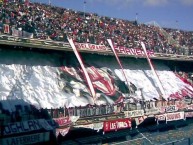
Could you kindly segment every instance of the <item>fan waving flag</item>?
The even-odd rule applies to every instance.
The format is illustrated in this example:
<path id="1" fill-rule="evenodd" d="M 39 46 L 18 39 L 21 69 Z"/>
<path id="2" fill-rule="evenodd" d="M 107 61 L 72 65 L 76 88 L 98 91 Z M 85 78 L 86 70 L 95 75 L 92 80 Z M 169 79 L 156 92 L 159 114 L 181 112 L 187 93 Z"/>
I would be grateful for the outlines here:
<path id="1" fill-rule="evenodd" d="M 71 38 L 67 38 L 69 43 L 70 43 L 71 46 L 76 56 L 76 58 L 77 58 L 82 69 L 84 74 L 90 90 L 93 98 L 94 98 L 94 102 L 95 100 L 96 94 L 92 83 L 90 78 L 86 69 L 79 53 L 74 44 L 73 40 Z"/>
<path id="2" fill-rule="evenodd" d="M 129 81 L 128 81 L 126 76 L 122 65 L 116 52 L 111 39 L 107 39 L 108 42 L 117 60 L 117 61 L 121 68 L 123 75 L 125 78 L 126 84 L 127 82 L 128 88 L 130 86 L 129 83 Z"/>

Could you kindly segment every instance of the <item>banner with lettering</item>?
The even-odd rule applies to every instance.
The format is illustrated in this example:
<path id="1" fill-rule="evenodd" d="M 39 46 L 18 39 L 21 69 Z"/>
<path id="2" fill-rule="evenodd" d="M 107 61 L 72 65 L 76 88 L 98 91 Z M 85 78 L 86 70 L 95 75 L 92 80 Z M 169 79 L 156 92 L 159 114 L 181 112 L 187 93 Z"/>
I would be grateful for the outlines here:
<path id="1" fill-rule="evenodd" d="M 67 117 L 53 118 L 53 119 L 56 124 L 56 126 L 61 127 L 70 125 L 72 123 L 76 122 L 79 118 L 79 116 L 69 116 L 71 117 Z"/>
<path id="2" fill-rule="evenodd" d="M 87 43 L 75 43 L 76 48 L 80 50 L 84 50 L 97 51 L 106 51 L 110 49 L 104 45 L 98 45 Z"/>
<path id="3" fill-rule="evenodd" d="M 136 56 L 144 56 L 145 55 L 143 50 L 140 48 L 128 48 L 121 46 L 114 46 L 115 49 L 117 53 L 122 54 L 124 54 Z M 154 51 L 148 50 L 147 51 L 147 55 L 150 57 L 154 57 L 155 56 Z"/>
<path id="4" fill-rule="evenodd" d="M 162 115 L 156 115 L 155 118 L 157 121 L 157 122 L 160 121 L 165 121 L 166 117 L 165 114 L 160 114 Z"/>
<path id="5" fill-rule="evenodd" d="M 44 133 L 40 133 L 27 135 L 15 137 L 3 138 L 5 139 L 0 140 L 0 144 L 5 145 L 20 145 L 33 144 L 37 144 L 43 142 L 45 142 L 49 141 L 50 138 L 48 137 L 50 136 L 49 133 L 50 132 L 46 132 Z"/>
<path id="6" fill-rule="evenodd" d="M 167 113 L 166 116 L 166 122 L 171 121 L 179 120 L 184 119 L 184 112 L 177 112 L 173 113 Z"/>
<path id="7" fill-rule="evenodd" d="M 163 106 L 159 108 L 159 112 L 161 113 L 165 113 L 166 111 L 166 113 L 178 111 L 178 107 L 175 105 L 171 105 L 169 106 Z"/>
<path id="8" fill-rule="evenodd" d="M 103 128 L 104 132 L 115 131 L 122 129 L 131 128 L 132 124 L 131 126 L 131 119 L 126 118 L 124 119 L 119 119 L 115 120 L 105 121 L 103 123 Z"/>
<path id="9" fill-rule="evenodd" d="M 81 125 L 73 126 L 76 128 L 82 128 L 93 129 L 94 128 L 94 124 L 84 124 L 86 125 Z"/>
<path id="10" fill-rule="evenodd" d="M 159 114 L 159 109 L 157 108 L 153 108 L 151 109 L 145 109 L 145 115 L 152 115 Z"/>
<path id="11" fill-rule="evenodd" d="M 4 133 L 5 137 L 7 135 L 17 134 L 27 132 L 37 131 L 43 129 L 48 130 L 52 130 L 53 128 L 53 127 L 49 125 L 47 121 L 43 119 L 38 119 L 40 120 L 30 120 L 22 122 L 20 122 L 10 123 L 4 126 Z"/>
<path id="12" fill-rule="evenodd" d="M 124 111 L 125 117 L 128 118 L 132 118 L 142 116 L 144 116 L 144 110 L 136 110 L 132 111 Z"/>

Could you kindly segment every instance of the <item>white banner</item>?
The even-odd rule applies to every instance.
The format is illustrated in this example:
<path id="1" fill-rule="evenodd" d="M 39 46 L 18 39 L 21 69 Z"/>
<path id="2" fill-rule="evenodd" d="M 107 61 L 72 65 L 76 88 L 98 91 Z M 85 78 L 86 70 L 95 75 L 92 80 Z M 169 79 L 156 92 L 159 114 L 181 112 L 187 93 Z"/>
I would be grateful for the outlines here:
<path id="1" fill-rule="evenodd" d="M 165 108 L 165 112 L 173 112 L 178 111 L 178 107 L 175 105 L 169 105 L 171 106 L 166 106 Z"/>
<path id="2" fill-rule="evenodd" d="M 33 38 L 33 33 L 28 33 L 30 32 L 23 31 L 23 37 L 28 38 Z"/>
<path id="3" fill-rule="evenodd" d="M 144 51 L 140 48 L 128 48 L 121 46 L 114 46 L 113 44 L 114 50 L 115 48 L 116 53 L 121 54 L 136 56 L 144 56 Z M 87 43 L 75 43 L 76 48 L 80 50 L 84 50 L 97 51 L 109 51 L 109 48 L 107 46 L 103 45 L 98 45 Z M 154 51 L 148 50 L 147 51 L 148 56 L 153 57 L 155 57 L 155 55 Z"/>
<path id="4" fill-rule="evenodd" d="M 22 37 L 22 31 L 18 30 L 14 28 L 12 28 L 12 36 L 21 37 Z"/>
<path id="5" fill-rule="evenodd" d="M 80 125 L 74 126 L 76 128 L 82 128 L 93 129 L 94 128 L 94 124 L 88 124 L 84 125 Z"/>
<path id="6" fill-rule="evenodd" d="M 166 123 L 168 121 L 172 121 L 184 119 L 184 112 L 177 112 L 173 113 L 167 113 L 166 116 Z"/>
<path id="7" fill-rule="evenodd" d="M 151 109 L 145 109 L 145 115 L 152 115 L 159 114 L 159 109 L 157 108 L 153 108 Z"/>
<path id="8" fill-rule="evenodd" d="M 94 127 L 93 128 L 94 130 L 98 130 L 98 131 L 102 129 L 103 129 L 103 122 L 99 122 L 101 123 L 94 123 Z"/>
<path id="9" fill-rule="evenodd" d="M 125 117 L 128 118 L 133 118 L 131 117 L 135 118 L 134 117 L 144 116 L 144 110 L 136 110 L 132 111 L 124 111 Z"/>
<path id="10" fill-rule="evenodd" d="M 162 115 L 157 115 L 154 117 L 158 120 L 156 121 L 164 121 L 166 118 L 165 114 L 160 114 Z"/>
<path id="11" fill-rule="evenodd" d="M 109 49 L 104 45 L 98 45 L 87 43 L 75 43 L 76 48 L 80 50 L 89 50 L 93 51 L 91 50 L 96 51 L 106 51 Z"/>

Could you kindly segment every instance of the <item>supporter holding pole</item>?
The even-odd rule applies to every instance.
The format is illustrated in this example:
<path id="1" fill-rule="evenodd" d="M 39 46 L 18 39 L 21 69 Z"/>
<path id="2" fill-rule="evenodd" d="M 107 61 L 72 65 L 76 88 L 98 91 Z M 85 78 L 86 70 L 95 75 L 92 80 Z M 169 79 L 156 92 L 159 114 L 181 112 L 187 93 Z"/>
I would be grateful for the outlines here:
<path id="1" fill-rule="evenodd" d="M 128 80 L 126 76 L 122 65 L 116 52 L 111 39 L 107 39 L 108 42 L 116 58 L 118 63 L 121 68 L 122 73 L 124 77 L 129 88 L 129 94 L 130 92 L 130 85 Z"/>
<path id="2" fill-rule="evenodd" d="M 73 41 L 72 38 L 67 38 L 69 43 L 71 46 L 73 50 L 75 55 L 78 60 L 81 67 L 85 76 L 87 82 L 92 96 L 94 100 L 95 103 L 96 95 L 93 85 L 86 69 L 83 62 L 81 57 L 78 51 L 75 46 Z"/>
<path id="3" fill-rule="evenodd" d="M 166 100 L 167 100 L 165 92 L 160 80 L 156 72 L 155 71 L 155 70 L 149 57 L 146 50 L 145 44 L 142 42 L 141 41 L 141 45 L 145 54 L 146 57 L 151 69 L 156 80 L 159 88 L 162 94 L 162 97 Z"/>

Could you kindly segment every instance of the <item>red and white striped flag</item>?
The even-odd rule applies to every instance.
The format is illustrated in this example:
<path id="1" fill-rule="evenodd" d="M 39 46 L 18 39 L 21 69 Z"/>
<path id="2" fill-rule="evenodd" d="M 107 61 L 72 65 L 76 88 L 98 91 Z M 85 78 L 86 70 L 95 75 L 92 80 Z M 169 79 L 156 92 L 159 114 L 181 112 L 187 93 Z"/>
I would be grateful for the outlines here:
<path id="1" fill-rule="evenodd" d="M 122 65 L 116 52 L 113 44 L 111 39 L 107 39 L 108 42 L 116 58 L 119 65 L 120 65 L 121 69 L 122 72 L 126 82 L 129 88 L 129 81 L 128 81 L 126 76 Z"/>
<path id="2" fill-rule="evenodd" d="M 96 94 L 92 83 L 88 73 L 85 67 L 81 57 L 77 49 L 76 48 L 74 43 L 72 39 L 70 38 L 68 38 L 68 42 L 69 42 L 76 56 L 76 58 L 77 58 L 82 69 L 84 74 L 90 90 L 92 95 L 94 99 L 95 102 L 95 100 Z"/>

